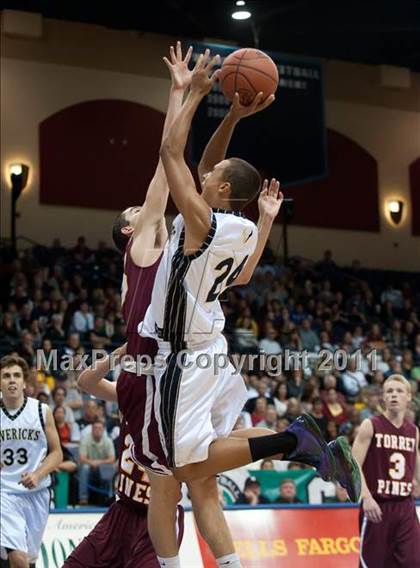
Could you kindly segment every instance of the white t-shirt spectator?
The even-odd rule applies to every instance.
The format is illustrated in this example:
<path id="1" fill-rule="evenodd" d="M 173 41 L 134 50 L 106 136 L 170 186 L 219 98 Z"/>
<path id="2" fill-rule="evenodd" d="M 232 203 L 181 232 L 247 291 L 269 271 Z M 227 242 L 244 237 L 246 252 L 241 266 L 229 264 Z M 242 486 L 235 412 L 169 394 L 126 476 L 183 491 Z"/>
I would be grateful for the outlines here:
<path id="1" fill-rule="evenodd" d="M 263 353 L 267 355 L 277 355 L 283 352 L 279 342 L 275 340 L 265 338 L 259 341 L 259 346 Z"/>
<path id="2" fill-rule="evenodd" d="M 345 391 L 348 395 L 353 396 L 357 395 L 361 389 L 367 387 L 368 383 L 366 379 L 364 374 L 360 371 L 351 371 L 347 370 L 341 375 L 343 386 Z"/>
<path id="3" fill-rule="evenodd" d="M 79 310 L 74 313 L 72 321 L 72 326 L 73 330 L 79 333 L 86 333 L 90 331 L 94 328 L 94 317 L 92 313 L 88 312 L 89 313 L 84 313 Z"/>

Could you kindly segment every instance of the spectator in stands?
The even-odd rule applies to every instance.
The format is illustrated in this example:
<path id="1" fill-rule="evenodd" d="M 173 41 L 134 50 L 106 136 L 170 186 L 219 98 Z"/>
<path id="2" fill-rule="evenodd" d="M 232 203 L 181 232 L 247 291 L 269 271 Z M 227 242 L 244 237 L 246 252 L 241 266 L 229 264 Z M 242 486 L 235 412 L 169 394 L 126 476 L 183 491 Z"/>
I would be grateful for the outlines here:
<path id="1" fill-rule="evenodd" d="M 277 413 L 276 409 L 274 405 L 267 405 L 264 419 L 256 424 L 257 428 L 258 427 L 273 429 L 273 431 L 276 427 L 277 419 Z"/>
<path id="2" fill-rule="evenodd" d="M 79 501 L 82 506 L 88 504 L 88 483 L 92 472 L 99 473 L 98 469 L 101 465 L 108 464 L 114 464 L 115 460 L 115 455 L 114 446 L 111 439 L 105 436 L 105 431 L 103 423 L 95 420 L 92 425 L 92 429 L 91 433 L 81 439 L 80 448 L 79 489 Z"/>
<path id="3" fill-rule="evenodd" d="M 244 489 L 243 493 L 240 494 L 235 504 L 246 504 L 252 506 L 269 503 L 268 499 L 261 495 L 261 487 L 259 482 L 256 477 L 248 477 L 245 482 Z"/>
<path id="4" fill-rule="evenodd" d="M 294 323 L 290 319 L 289 310 L 285 307 L 281 312 L 280 335 L 280 341 L 283 346 L 289 345 L 291 336 L 293 332 L 295 332 L 296 327 Z"/>
<path id="5" fill-rule="evenodd" d="M 261 351 L 267 355 L 278 355 L 283 352 L 280 344 L 277 339 L 278 335 L 277 331 L 274 327 L 270 326 L 266 333 L 265 338 L 261 339 L 259 343 L 259 347 Z"/>
<path id="6" fill-rule="evenodd" d="M 36 351 L 31 333 L 25 329 L 22 334 L 20 340 L 20 345 L 18 345 L 17 352 L 21 357 L 25 359 L 30 366 L 34 365 L 36 358 Z"/>
<path id="7" fill-rule="evenodd" d="M 347 415 L 345 406 L 341 404 L 338 398 L 336 389 L 332 388 L 328 390 L 326 399 L 324 403 L 323 413 L 329 422 L 331 421 L 337 424 L 343 424 L 347 419 Z"/>
<path id="8" fill-rule="evenodd" d="M 288 401 L 286 414 L 283 417 L 290 421 L 288 422 L 293 422 L 302 412 L 302 410 L 300 402 L 295 398 L 290 398 Z"/>
<path id="9" fill-rule="evenodd" d="M 290 504 L 295 503 L 303 503 L 296 497 L 296 486 L 294 480 L 288 478 L 282 480 L 280 484 L 279 491 L 280 495 L 275 502 L 278 503 Z"/>
<path id="10" fill-rule="evenodd" d="M 374 349 L 379 351 L 384 349 L 386 345 L 385 344 L 380 326 L 378 323 L 372 324 L 369 332 L 366 338 L 365 343 L 371 348 L 369 349 Z"/>
<path id="11" fill-rule="evenodd" d="M 94 327 L 89 335 L 89 339 L 94 349 L 104 349 L 112 344 L 111 339 L 107 336 L 106 331 L 105 320 L 101 317 L 97 317 L 95 320 Z"/>
<path id="12" fill-rule="evenodd" d="M 278 416 L 282 416 L 286 413 L 287 409 L 287 405 L 288 393 L 286 384 L 283 382 L 281 382 L 276 385 L 273 395 L 274 403 Z"/>
<path id="13" fill-rule="evenodd" d="M 369 390 L 367 397 L 367 403 L 366 407 L 362 409 L 360 414 L 361 420 L 375 416 L 379 416 L 382 412 L 381 413 L 380 400 L 380 396 L 377 390 Z"/>
<path id="14" fill-rule="evenodd" d="M 319 350 L 320 344 L 320 339 L 316 332 L 311 328 L 311 322 L 309 318 L 305 318 L 302 322 L 302 326 L 299 331 L 299 335 L 302 343 L 302 348 L 307 351 L 313 352 Z"/>
<path id="15" fill-rule="evenodd" d="M 92 399 L 89 399 L 84 401 L 83 413 L 82 417 L 77 421 L 81 432 L 81 438 L 85 435 L 84 431 L 87 427 L 88 429 L 86 433 L 88 433 L 91 431 L 91 427 L 93 423 L 97 420 L 98 416 L 97 417 L 97 412 L 98 405 L 96 401 Z"/>
<path id="16" fill-rule="evenodd" d="M 57 341 L 63 341 L 65 338 L 65 333 L 63 327 L 63 315 L 60 313 L 56 313 L 51 316 L 51 323 L 46 332 L 45 337 L 49 339 L 54 342 Z"/>
<path id="17" fill-rule="evenodd" d="M 283 417 L 277 419 L 276 430 L 278 433 L 283 432 L 285 431 L 290 424 L 290 422 L 287 418 Z"/>
<path id="18" fill-rule="evenodd" d="M 294 398 L 301 399 L 304 390 L 303 375 L 302 369 L 294 369 L 290 374 L 287 383 L 287 390 L 288 396 Z"/>
<path id="19" fill-rule="evenodd" d="M 261 470 L 265 470 L 269 471 L 271 470 L 275 470 L 275 468 L 274 463 L 272 459 L 265 459 L 263 460 L 262 460 L 260 468 Z"/>
<path id="20" fill-rule="evenodd" d="M 60 439 L 62 445 L 66 445 L 70 443 L 76 443 L 80 441 L 80 434 L 77 423 L 72 424 L 67 422 L 66 419 L 65 407 L 61 405 L 56 405 L 53 411 L 53 414 L 55 422 Z"/>
<path id="21" fill-rule="evenodd" d="M 84 300 L 80 305 L 79 309 L 74 313 L 72 321 L 72 330 L 80 334 L 87 335 L 94 327 L 94 317 L 90 309 L 88 302 Z"/>
<path id="22" fill-rule="evenodd" d="M 311 415 L 317 424 L 323 435 L 325 437 L 327 430 L 328 420 L 324 414 L 324 406 L 321 398 L 318 397 L 313 399 Z"/>
<path id="23" fill-rule="evenodd" d="M 354 397 L 358 395 L 361 389 L 367 387 L 368 385 L 367 381 L 362 371 L 358 370 L 356 365 L 357 365 L 356 359 L 353 355 L 353 357 L 348 357 L 346 371 L 341 374 L 341 379 L 344 392 L 347 396 Z"/>
<path id="24" fill-rule="evenodd" d="M 51 392 L 52 400 L 52 411 L 57 406 L 63 406 L 65 409 L 65 418 L 66 422 L 72 424 L 76 421 L 72 410 L 67 404 L 67 389 L 63 386 L 58 386 Z"/>
<path id="25" fill-rule="evenodd" d="M 325 504 L 326 503 L 349 503 L 350 501 L 348 497 L 347 491 L 343 488 L 341 486 L 339 483 L 334 483 L 335 491 L 335 493 L 334 497 L 328 497 L 324 499 Z"/>
<path id="26" fill-rule="evenodd" d="M 274 401 L 271 396 L 268 384 L 268 380 L 267 377 L 261 377 L 256 384 L 257 397 L 251 398 L 248 400 L 245 406 L 245 410 L 251 414 L 254 412 L 257 400 L 259 397 L 263 397 L 267 399 L 267 404 L 274 405 Z"/>
<path id="27" fill-rule="evenodd" d="M 267 402 L 267 398 L 263 396 L 256 398 L 254 411 L 251 414 L 251 421 L 253 426 L 256 426 L 260 422 L 265 419 L 267 407 L 268 406 Z"/>
<path id="28" fill-rule="evenodd" d="M 80 341 L 80 337 L 79 333 L 72 333 L 68 336 L 66 344 L 64 347 L 64 354 L 68 355 L 72 355 L 72 356 L 79 352 L 79 350 L 81 346 Z"/>

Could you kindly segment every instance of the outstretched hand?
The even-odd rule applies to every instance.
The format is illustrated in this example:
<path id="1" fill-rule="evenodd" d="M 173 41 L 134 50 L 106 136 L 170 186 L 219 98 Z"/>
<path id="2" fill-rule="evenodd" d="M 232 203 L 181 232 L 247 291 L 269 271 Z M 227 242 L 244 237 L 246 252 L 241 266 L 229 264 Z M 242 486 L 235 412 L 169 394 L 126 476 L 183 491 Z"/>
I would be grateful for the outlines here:
<path id="1" fill-rule="evenodd" d="M 246 106 L 240 103 L 240 96 L 238 92 L 236 92 L 233 99 L 231 107 L 229 112 L 235 119 L 239 120 L 245 117 L 250 116 L 263 110 L 269 106 L 274 102 L 275 98 L 274 94 L 270 95 L 263 101 L 264 92 L 259 92 L 255 97 L 251 104 Z"/>
<path id="2" fill-rule="evenodd" d="M 268 217 L 269 220 L 273 221 L 277 216 L 284 198 L 283 194 L 280 190 L 280 184 L 275 178 L 271 178 L 270 183 L 265 178 L 258 200 L 259 213 L 261 217 Z"/>
<path id="3" fill-rule="evenodd" d="M 177 40 L 176 49 L 172 46 L 170 46 L 170 59 L 163 57 L 163 59 L 169 70 L 171 77 L 173 89 L 185 90 L 191 83 L 192 75 L 193 71 L 188 68 L 192 53 L 192 47 L 190 46 L 184 58 L 183 59 L 182 52 L 181 42 Z"/>
<path id="4" fill-rule="evenodd" d="M 218 63 L 220 59 L 219 54 L 210 59 L 210 50 L 206 49 L 204 53 L 200 55 L 193 70 L 192 74 L 191 91 L 203 97 L 209 93 L 219 74 L 219 71 L 213 71 L 214 66 Z"/>

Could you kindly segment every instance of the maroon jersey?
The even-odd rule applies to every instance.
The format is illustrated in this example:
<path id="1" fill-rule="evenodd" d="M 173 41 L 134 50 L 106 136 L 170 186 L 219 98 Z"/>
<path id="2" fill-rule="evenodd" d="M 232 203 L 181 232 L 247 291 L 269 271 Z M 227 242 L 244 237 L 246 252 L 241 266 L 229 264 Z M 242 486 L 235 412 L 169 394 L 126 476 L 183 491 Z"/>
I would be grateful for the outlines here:
<path id="1" fill-rule="evenodd" d="M 374 432 L 363 467 L 363 472 L 366 479 L 367 485 L 375 500 L 382 501 L 400 500 L 411 496 L 413 479 L 415 471 L 416 449 L 416 434 L 417 430 L 415 425 L 405 420 L 400 428 L 396 428 L 385 416 L 381 415 L 370 419 L 372 423 Z"/>
<path id="2" fill-rule="evenodd" d="M 134 443 L 134 455 L 138 461 L 154 469 L 156 464 L 158 472 L 166 474 L 169 470 L 165 467 L 166 459 L 160 440 L 158 427 L 153 410 L 153 404 L 155 388 L 153 376 L 138 375 L 134 371 L 123 370 L 118 377 L 117 386 L 118 405 L 128 424 L 128 429 Z M 151 266 L 144 268 L 138 267 L 131 258 L 130 252 L 132 244 L 131 239 L 127 245 L 126 252 L 122 296 L 123 315 L 127 325 L 127 334 L 128 340 L 127 353 L 137 360 L 139 356 L 146 355 L 153 358 L 157 351 L 157 344 L 154 339 L 139 336 L 137 329 L 139 324 L 143 319 L 150 302 L 156 274 L 160 262 L 160 258 Z"/>
<path id="3" fill-rule="evenodd" d="M 129 432 L 128 425 L 123 416 L 121 423 L 119 457 L 119 476 L 117 492 L 118 499 L 132 506 L 144 508 L 149 504 L 150 498 L 150 485 L 148 477 L 145 471 L 132 458 L 133 440 Z"/>
<path id="4" fill-rule="evenodd" d="M 150 302 L 156 274 L 160 261 L 161 256 L 153 265 L 146 267 L 138 267 L 132 259 L 130 253 L 133 242 L 131 238 L 126 248 L 123 282 L 122 287 L 122 311 L 127 328 L 127 337 L 128 341 L 127 350 L 127 354 L 134 357 L 144 354 L 155 356 L 157 347 L 155 340 L 148 338 L 141 337 L 138 333 L 137 329 L 139 323 L 143 321 L 146 311 L 149 306 Z"/>

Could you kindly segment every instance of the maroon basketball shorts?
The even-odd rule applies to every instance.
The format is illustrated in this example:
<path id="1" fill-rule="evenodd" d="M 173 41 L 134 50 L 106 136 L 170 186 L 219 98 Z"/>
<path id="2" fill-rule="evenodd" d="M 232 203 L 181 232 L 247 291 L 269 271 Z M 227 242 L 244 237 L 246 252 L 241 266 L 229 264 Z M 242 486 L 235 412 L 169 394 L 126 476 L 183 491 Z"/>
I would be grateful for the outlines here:
<path id="1" fill-rule="evenodd" d="M 135 508 L 125 504 L 120 501 L 115 501 L 94 528 L 83 540 L 67 559 L 62 568 L 160 568 L 147 528 L 147 509 Z M 182 507 L 178 507 L 178 526 L 179 542 L 181 542 L 184 528 Z"/>
<path id="2" fill-rule="evenodd" d="M 400 501 L 396 500 L 378 503 L 382 511 L 382 520 L 379 524 L 368 521 L 361 507 L 359 517 L 361 538 L 360 547 L 360 568 L 420 568 L 420 526 L 414 500 L 409 497 Z"/>

